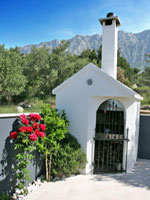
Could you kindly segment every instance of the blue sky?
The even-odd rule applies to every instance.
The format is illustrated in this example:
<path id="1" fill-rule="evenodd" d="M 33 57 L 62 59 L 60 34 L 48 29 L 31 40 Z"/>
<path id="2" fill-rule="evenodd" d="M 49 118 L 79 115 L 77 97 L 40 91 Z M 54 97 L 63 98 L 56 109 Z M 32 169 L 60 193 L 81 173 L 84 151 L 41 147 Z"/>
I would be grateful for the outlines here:
<path id="1" fill-rule="evenodd" d="M 29 44 L 37 44 L 41 42 L 48 41 L 55 39 L 69 39 L 77 35 L 82 35 L 101 34 L 102 30 L 100 25 L 98 19 L 102 17 L 105 17 L 108 12 L 113 12 L 120 17 L 121 22 L 122 26 L 118 30 L 123 30 L 127 32 L 137 33 L 142 31 L 146 29 L 150 29 L 150 5 L 149 0 L 91 0 L 0 0 L 0 44 L 4 44 L 6 48 L 18 46 L 23 46 Z"/>

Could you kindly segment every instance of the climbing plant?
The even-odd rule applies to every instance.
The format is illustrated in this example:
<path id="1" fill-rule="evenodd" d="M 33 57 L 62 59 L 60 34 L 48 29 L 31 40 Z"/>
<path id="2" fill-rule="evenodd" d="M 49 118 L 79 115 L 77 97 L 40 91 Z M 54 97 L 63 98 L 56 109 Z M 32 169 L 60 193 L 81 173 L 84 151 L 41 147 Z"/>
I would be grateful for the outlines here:
<path id="1" fill-rule="evenodd" d="M 15 128 L 10 134 L 10 138 L 13 140 L 14 144 L 14 148 L 16 152 L 16 164 L 14 167 L 15 172 L 17 181 L 17 187 L 20 189 L 24 189 L 24 187 L 27 181 L 31 180 L 29 171 L 27 168 L 30 162 L 30 160 L 34 158 L 33 152 L 36 148 L 38 142 L 42 142 L 42 140 L 45 136 L 44 132 L 46 128 L 45 124 L 43 124 L 41 120 L 41 116 L 38 114 L 32 113 L 28 116 L 24 115 L 24 114 L 19 117 L 17 126 Z"/>

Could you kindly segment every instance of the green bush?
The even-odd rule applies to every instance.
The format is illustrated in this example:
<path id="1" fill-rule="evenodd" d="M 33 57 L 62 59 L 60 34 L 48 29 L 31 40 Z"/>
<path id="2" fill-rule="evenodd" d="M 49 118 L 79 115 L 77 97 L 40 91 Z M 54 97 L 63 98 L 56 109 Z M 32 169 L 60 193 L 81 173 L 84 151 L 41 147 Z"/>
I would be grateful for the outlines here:
<path id="1" fill-rule="evenodd" d="M 140 94 L 143 98 L 143 100 L 141 102 L 142 105 L 150 105 L 150 88 L 146 86 L 142 86 L 144 87 L 139 87 L 135 89 L 136 92 Z"/>
<path id="2" fill-rule="evenodd" d="M 37 144 L 37 149 L 45 155 L 45 161 L 46 179 L 47 181 L 51 181 L 51 168 L 53 160 L 53 155 L 58 151 L 60 147 L 60 143 L 63 138 L 65 138 L 66 133 L 68 132 L 67 128 L 69 124 L 64 110 L 63 109 L 60 113 L 57 109 L 53 109 L 51 105 L 49 104 L 45 104 L 42 106 L 41 115 L 42 119 L 44 122 L 46 126 L 46 136 L 44 140 L 43 138 L 43 141 Z"/>
<path id="3" fill-rule="evenodd" d="M 75 175 L 80 173 L 80 170 L 84 168 L 86 163 L 86 157 L 84 153 L 82 151 L 81 147 L 76 138 L 68 133 L 67 133 L 65 138 L 61 141 L 61 147 L 55 155 L 53 155 L 52 170 L 52 176 L 55 177 L 61 177 L 65 176 L 67 177 L 71 175 L 71 174 L 75 174 Z"/>
<path id="4" fill-rule="evenodd" d="M 5 194 L 7 193 L 2 193 L 0 196 L 0 200 L 13 200 L 13 198 L 9 195 Z"/>

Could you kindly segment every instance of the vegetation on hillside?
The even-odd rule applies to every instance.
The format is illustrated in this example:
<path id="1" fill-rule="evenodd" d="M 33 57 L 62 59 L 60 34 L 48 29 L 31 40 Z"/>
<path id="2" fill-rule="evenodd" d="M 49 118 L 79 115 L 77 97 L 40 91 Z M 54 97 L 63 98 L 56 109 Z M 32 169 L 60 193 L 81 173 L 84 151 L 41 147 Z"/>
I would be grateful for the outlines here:
<path id="1" fill-rule="evenodd" d="M 17 47 L 15 48 L 11 48 L 8 50 L 2 45 L 0 45 L 0 105 L 6 104 L 7 105 L 17 104 L 20 102 L 27 102 L 27 104 L 31 104 L 35 99 L 39 99 L 47 103 L 51 95 L 52 97 L 52 89 L 67 79 L 82 68 L 87 64 L 91 62 L 95 64 L 99 67 L 101 67 L 101 51 L 102 47 L 99 48 L 98 51 L 89 49 L 85 50 L 79 55 L 72 55 L 66 51 L 68 43 L 63 41 L 60 46 L 52 50 L 45 47 L 39 48 L 33 47 L 30 53 L 26 55 L 21 54 Z M 135 68 L 131 68 L 125 59 L 121 56 L 118 50 L 118 80 L 130 87 L 140 94 L 144 97 L 143 104 L 150 104 L 150 88 L 149 90 L 150 82 L 150 71 L 149 67 L 144 73 L 139 73 L 139 70 Z"/>
<path id="2" fill-rule="evenodd" d="M 140 95 L 144 97 L 143 101 L 142 102 L 143 105 L 150 105 L 150 68 L 146 68 L 146 70 L 145 71 L 141 73 L 136 75 L 135 78 L 135 83 L 136 83 L 138 87 L 136 88 L 135 89 L 136 92 L 140 94 Z"/>

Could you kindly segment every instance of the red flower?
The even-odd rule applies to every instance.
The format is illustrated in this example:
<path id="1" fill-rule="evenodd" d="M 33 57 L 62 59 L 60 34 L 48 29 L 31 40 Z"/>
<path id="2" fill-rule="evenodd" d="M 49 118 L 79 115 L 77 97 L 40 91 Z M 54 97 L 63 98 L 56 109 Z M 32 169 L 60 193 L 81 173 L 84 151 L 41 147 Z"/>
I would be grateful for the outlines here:
<path id="1" fill-rule="evenodd" d="M 34 118 L 34 114 L 32 112 L 29 116 L 31 121 L 32 121 L 36 120 Z"/>
<path id="2" fill-rule="evenodd" d="M 10 135 L 11 140 L 12 139 L 16 139 L 18 134 L 16 131 L 15 132 L 11 132 Z"/>
<path id="3" fill-rule="evenodd" d="M 19 130 L 19 132 L 26 132 L 26 127 L 20 127 Z"/>
<path id="4" fill-rule="evenodd" d="M 27 124 L 29 124 L 29 120 L 27 119 L 26 115 L 23 114 L 19 116 L 23 124 L 29 125 Z"/>
<path id="5" fill-rule="evenodd" d="M 45 137 L 45 133 L 44 132 L 40 132 L 40 135 L 42 138 Z"/>
<path id="6" fill-rule="evenodd" d="M 29 124 L 29 120 L 25 119 L 27 118 L 22 118 L 21 120 L 23 124 L 29 125 L 27 124 Z"/>
<path id="7" fill-rule="evenodd" d="M 41 116 L 38 114 L 37 113 L 36 118 L 37 120 L 41 120 Z"/>
<path id="8" fill-rule="evenodd" d="M 45 131 L 46 129 L 46 125 L 44 124 L 40 124 L 40 127 L 41 131 Z"/>
<path id="9" fill-rule="evenodd" d="M 37 139 L 37 135 L 35 134 L 31 134 L 30 133 L 29 138 L 31 141 L 36 141 Z"/>
<path id="10" fill-rule="evenodd" d="M 35 131 L 35 134 L 39 137 L 40 136 L 40 132 L 37 128 Z"/>
<path id="11" fill-rule="evenodd" d="M 32 132 L 33 130 L 34 129 L 30 126 L 26 127 L 26 129 L 27 132 Z"/>
<path id="12" fill-rule="evenodd" d="M 25 118 L 26 120 L 26 116 L 27 115 L 23 114 L 19 116 L 20 118 L 21 119 Z"/>
<path id="13" fill-rule="evenodd" d="M 32 126 L 34 129 L 38 129 L 39 127 L 39 126 L 35 121 L 32 125 Z"/>
<path id="14" fill-rule="evenodd" d="M 31 113 L 29 116 L 31 121 L 34 121 L 39 120 L 37 121 L 41 120 L 41 116 L 40 115 L 35 113 Z"/>

